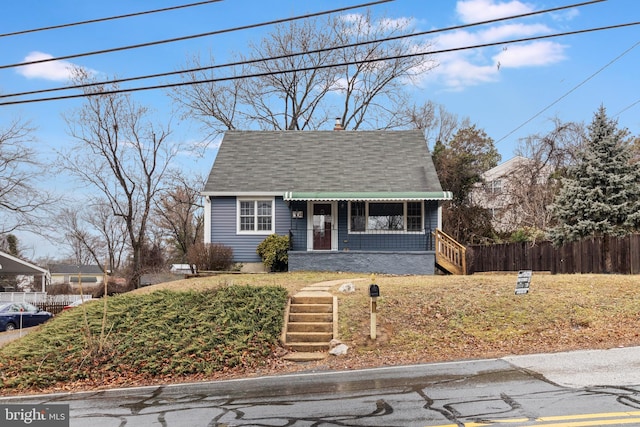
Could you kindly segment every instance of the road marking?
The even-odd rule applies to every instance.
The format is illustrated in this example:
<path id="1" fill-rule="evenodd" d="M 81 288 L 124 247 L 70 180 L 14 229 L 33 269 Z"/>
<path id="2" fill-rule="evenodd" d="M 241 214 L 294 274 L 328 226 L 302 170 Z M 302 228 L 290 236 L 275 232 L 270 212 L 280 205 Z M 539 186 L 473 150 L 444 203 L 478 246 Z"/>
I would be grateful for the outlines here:
<path id="1" fill-rule="evenodd" d="M 618 412 L 568 415 L 542 417 L 534 419 L 524 418 L 517 418 L 494 420 L 489 420 L 478 422 L 463 423 L 463 427 L 479 427 L 496 426 L 509 424 L 526 423 L 530 426 L 551 427 L 593 427 L 611 425 L 640 424 L 640 411 L 630 411 L 626 412 Z M 459 427 L 461 424 L 447 424 L 432 427 Z"/>
<path id="2" fill-rule="evenodd" d="M 580 419 L 603 418 L 625 417 L 636 416 L 640 416 L 640 411 L 626 411 L 624 412 L 598 413 L 589 414 L 585 414 L 567 415 L 561 416 L 541 417 L 536 420 L 542 421 L 555 421 L 559 420 Z"/>

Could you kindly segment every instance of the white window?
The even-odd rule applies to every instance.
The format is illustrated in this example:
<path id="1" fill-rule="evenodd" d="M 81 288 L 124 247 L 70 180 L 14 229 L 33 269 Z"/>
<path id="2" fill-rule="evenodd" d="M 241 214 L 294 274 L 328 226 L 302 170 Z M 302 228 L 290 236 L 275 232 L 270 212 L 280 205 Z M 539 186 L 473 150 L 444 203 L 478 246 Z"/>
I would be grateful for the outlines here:
<path id="1" fill-rule="evenodd" d="M 491 182 L 491 193 L 494 194 L 501 194 L 502 192 L 502 181 L 499 179 L 498 179 Z"/>
<path id="2" fill-rule="evenodd" d="M 237 204 L 237 229 L 238 233 L 255 234 L 270 234 L 274 232 L 274 203 L 273 199 L 238 199 Z"/>
<path id="3" fill-rule="evenodd" d="M 378 232 L 383 231 L 406 232 L 424 232 L 423 209 L 423 202 L 363 202 L 350 202 L 349 229 L 350 232 Z"/>

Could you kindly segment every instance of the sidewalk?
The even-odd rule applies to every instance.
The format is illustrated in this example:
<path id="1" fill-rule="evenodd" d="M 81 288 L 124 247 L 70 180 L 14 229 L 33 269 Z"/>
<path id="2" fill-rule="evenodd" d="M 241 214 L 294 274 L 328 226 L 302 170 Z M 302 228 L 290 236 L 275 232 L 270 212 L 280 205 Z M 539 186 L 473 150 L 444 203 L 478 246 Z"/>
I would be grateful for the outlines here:
<path id="1" fill-rule="evenodd" d="M 503 360 L 516 366 L 543 375 L 547 380 L 562 386 L 577 388 L 597 385 L 602 386 L 619 386 L 640 385 L 640 347 L 630 347 L 626 348 L 615 348 L 603 350 L 589 350 L 504 357 Z"/>
<path id="2" fill-rule="evenodd" d="M 26 328 L 22 330 L 22 334 L 21 335 L 20 330 L 16 330 L 7 332 L 0 332 L 0 347 L 29 333 L 32 328 Z"/>

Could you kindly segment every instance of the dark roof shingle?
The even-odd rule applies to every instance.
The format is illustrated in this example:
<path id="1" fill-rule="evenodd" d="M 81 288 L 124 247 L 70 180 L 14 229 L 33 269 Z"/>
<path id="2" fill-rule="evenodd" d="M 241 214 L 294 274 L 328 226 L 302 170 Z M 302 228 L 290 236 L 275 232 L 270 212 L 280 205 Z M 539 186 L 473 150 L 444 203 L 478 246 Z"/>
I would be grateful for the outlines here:
<path id="1" fill-rule="evenodd" d="M 359 192 L 442 191 L 422 130 L 410 131 L 230 131 L 225 134 L 204 189 L 205 194 L 237 194 L 245 192 L 283 193 L 287 191 L 309 192 L 314 191 Z"/>

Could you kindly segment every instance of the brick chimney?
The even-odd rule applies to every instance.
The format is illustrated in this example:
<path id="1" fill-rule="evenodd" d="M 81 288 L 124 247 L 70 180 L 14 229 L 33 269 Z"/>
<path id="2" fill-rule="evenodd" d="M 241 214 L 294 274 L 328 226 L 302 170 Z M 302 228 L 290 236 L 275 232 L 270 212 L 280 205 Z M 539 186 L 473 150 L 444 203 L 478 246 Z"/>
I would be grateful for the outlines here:
<path id="1" fill-rule="evenodd" d="M 334 131 L 337 131 L 344 130 L 341 123 L 341 119 L 339 117 L 337 118 L 336 119 L 335 125 L 334 127 Z"/>

